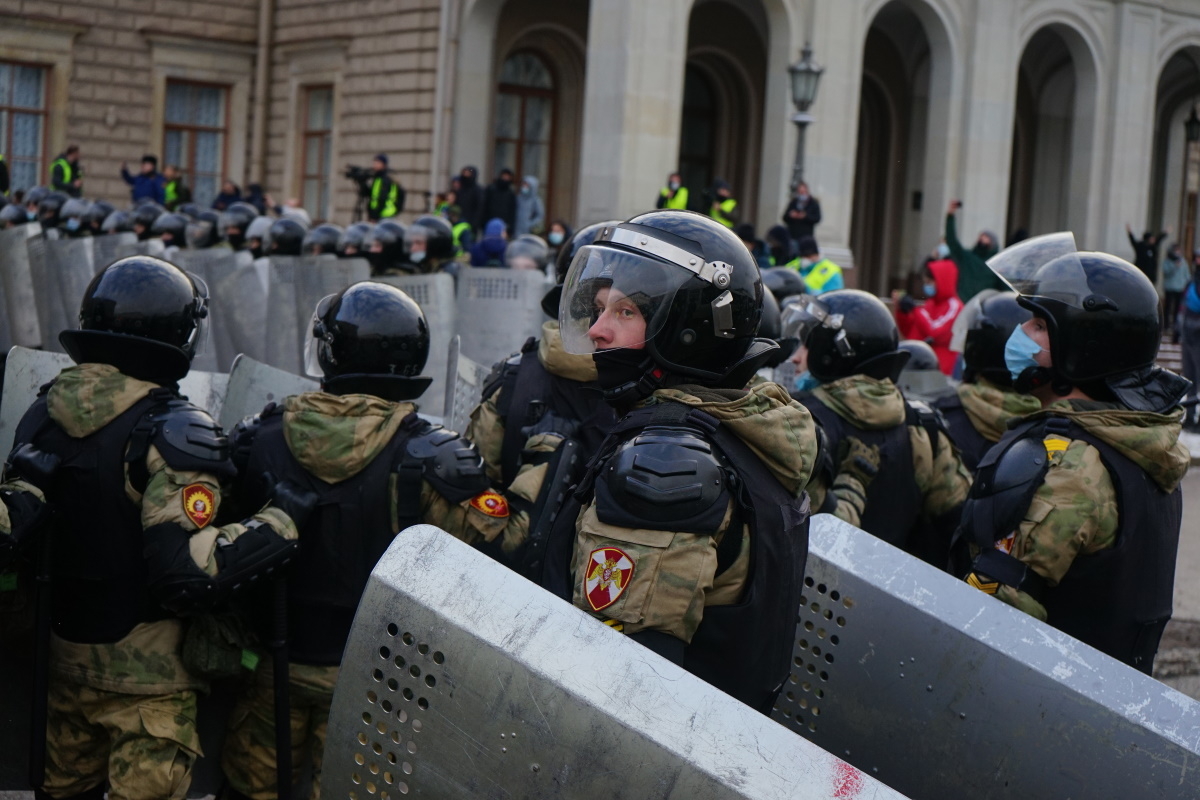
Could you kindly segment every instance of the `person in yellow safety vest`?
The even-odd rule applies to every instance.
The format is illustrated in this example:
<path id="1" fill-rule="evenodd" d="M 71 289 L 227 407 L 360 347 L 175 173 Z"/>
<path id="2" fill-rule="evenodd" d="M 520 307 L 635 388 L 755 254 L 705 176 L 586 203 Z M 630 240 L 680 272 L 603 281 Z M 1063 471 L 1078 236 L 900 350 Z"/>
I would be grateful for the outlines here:
<path id="1" fill-rule="evenodd" d="M 369 187 L 368 221 L 375 222 L 396 216 L 404 205 L 405 191 L 399 183 L 392 180 L 388 174 L 388 159 L 386 154 L 380 153 L 373 160 L 374 175 Z"/>
<path id="2" fill-rule="evenodd" d="M 82 168 L 79 164 L 79 146 L 71 145 L 51 163 L 49 173 L 51 190 L 65 193 L 71 197 L 80 197 L 82 193 Z"/>
<path id="3" fill-rule="evenodd" d="M 714 182 L 713 189 L 714 197 L 710 210 L 710 216 L 728 228 L 734 228 L 740 220 L 740 215 L 737 209 L 738 201 L 733 198 L 730 186 L 726 181 L 718 179 Z"/>
<path id="4" fill-rule="evenodd" d="M 462 220 L 462 211 L 459 205 L 451 205 L 446 208 L 445 215 L 451 227 L 456 254 L 465 254 L 474 243 L 474 237 L 473 228 L 470 222 Z"/>
<path id="5" fill-rule="evenodd" d="M 798 272 L 804 280 L 808 294 L 815 295 L 844 288 L 844 281 L 841 267 L 828 259 L 821 257 L 814 237 L 802 237 L 798 243 L 799 259 Z"/>
<path id="6" fill-rule="evenodd" d="M 173 212 L 182 205 L 192 201 L 192 194 L 190 189 L 184 184 L 180 170 L 176 165 L 168 164 L 163 170 L 163 181 L 164 205 L 167 210 Z"/>
<path id="7" fill-rule="evenodd" d="M 674 172 L 668 176 L 667 186 L 661 189 L 656 205 L 656 209 L 688 210 L 689 190 L 683 186 L 680 173 Z"/>

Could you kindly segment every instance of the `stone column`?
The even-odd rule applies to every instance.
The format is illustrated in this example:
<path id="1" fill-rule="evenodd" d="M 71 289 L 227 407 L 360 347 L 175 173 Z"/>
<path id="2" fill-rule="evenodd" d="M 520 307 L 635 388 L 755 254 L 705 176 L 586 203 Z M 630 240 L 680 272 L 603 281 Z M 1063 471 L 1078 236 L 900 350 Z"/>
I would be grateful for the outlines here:
<path id="1" fill-rule="evenodd" d="M 625 218 L 650 207 L 667 174 L 677 167 L 690 0 L 592 0 L 589 22 L 578 207 L 578 223 L 585 224 L 612 218 Z"/>

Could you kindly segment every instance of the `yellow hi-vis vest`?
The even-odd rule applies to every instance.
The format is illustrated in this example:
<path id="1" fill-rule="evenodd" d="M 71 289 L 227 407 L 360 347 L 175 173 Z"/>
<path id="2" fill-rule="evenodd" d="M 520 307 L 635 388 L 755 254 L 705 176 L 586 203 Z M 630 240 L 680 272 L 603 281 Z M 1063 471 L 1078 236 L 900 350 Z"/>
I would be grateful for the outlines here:
<path id="1" fill-rule="evenodd" d="M 660 193 L 660 197 L 667 198 L 663 207 L 666 209 L 679 210 L 686 210 L 688 205 L 689 193 L 687 187 L 680 187 L 676 192 L 674 197 L 667 197 L 670 193 L 668 188 L 663 187 Z"/>
<path id="2" fill-rule="evenodd" d="M 725 215 L 733 213 L 737 205 L 737 201 L 733 198 L 729 198 L 719 203 L 710 212 L 710 216 L 730 229 L 734 227 L 734 222 Z"/>

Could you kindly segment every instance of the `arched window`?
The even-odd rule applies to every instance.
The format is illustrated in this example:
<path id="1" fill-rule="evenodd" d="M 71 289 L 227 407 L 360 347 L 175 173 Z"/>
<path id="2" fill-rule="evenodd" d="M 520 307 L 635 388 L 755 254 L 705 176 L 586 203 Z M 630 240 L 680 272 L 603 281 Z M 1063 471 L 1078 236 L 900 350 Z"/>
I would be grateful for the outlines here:
<path id="1" fill-rule="evenodd" d="M 712 86 L 706 75 L 695 66 L 687 65 L 685 72 L 684 97 L 681 130 L 679 164 L 683 184 L 691 189 L 697 199 L 700 193 L 708 190 L 714 180 L 715 158 L 715 133 L 716 103 Z"/>
<path id="2" fill-rule="evenodd" d="M 544 61 L 536 53 L 527 50 L 512 54 L 504 63 L 500 74 L 495 121 L 494 169 L 512 168 L 518 183 L 527 174 L 538 177 L 543 195 L 551 182 L 552 147 L 556 93 L 554 78 Z"/>

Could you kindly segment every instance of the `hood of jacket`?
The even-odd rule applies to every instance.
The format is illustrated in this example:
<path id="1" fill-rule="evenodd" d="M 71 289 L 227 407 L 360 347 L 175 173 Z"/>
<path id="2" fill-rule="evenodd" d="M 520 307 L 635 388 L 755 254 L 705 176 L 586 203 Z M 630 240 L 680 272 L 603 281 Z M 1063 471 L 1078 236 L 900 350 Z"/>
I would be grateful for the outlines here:
<path id="1" fill-rule="evenodd" d="M 958 385 L 956 392 L 973 426 L 984 438 L 992 442 L 998 442 L 1006 431 L 1009 420 L 1030 415 L 1041 410 L 1040 401 L 1030 395 L 1024 395 L 1000 389 L 981 379 L 978 383 Z"/>
<path id="2" fill-rule="evenodd" d="M 598 378 L 595 362 L 591 355 L 580 355 L 567 352 L 564 348 L 558 321 L 550 320 L 543 323 L 541 336 L 538 347 L 538 358 L 549 373 L 568 379 L 581 382 L 595 382 Z"/>
<path id="3" fill-rule="evenodd" d="M 930 262 L 927 267 L 933 276 L 936 290 L 933 300 L 943 303 L 957 296 L 958 266 L 950 259 L 941 259 Z"/>
<path id="4" fill-rule="evenodd" d="M 879 380 L 863 375 L 852 375 L 820 386 L 813 391 L 814 395 L 828 407 L 848 422 L 857 427 L 870 430 L 891 428 L 904 422 L 907 417 L 907 407 L 900 391 L 890 379 Z"/>
<path id="5" fill-rule="evenodd" d="M 801 404 L 791 399 L 783 388 L 773 383 L 762 383 L 748 390 L 729 390 L 689 385 L 656 391 L 646 402 L 650 404 L 667 400 L 674 400 L 700 409 L 716 418 L 747 445 L 790 493 L 797 496 L 807 485 L 817 457 L 817 440 L 811 415 Z"/>
<path id="6" fill-rule="evenodd" d="M 352 477 L 364 469 L 394 437 L 402 421 L 416 409 L 412 402 L 393 403 L 374 396 L 361 394 L 335 395 L 319 392 L 310 392 L 285 398 L 283 423 L 285 440 L 292 455 L 312 474 L 327 483 L 334 484 Z"/>
<path id="7" fill-rule="evenodd" d="M 989 237 L 991 244 L 986 246 L 982 245 L 978 240 L 972 250 L 973 253 L 985 261 L 999 252 L 998 239 L 993 231 L 985 230 L 980 233 Z"/>
<path id="8" fill-rule="evenodd" d="M 536 197 L 539 189 L 539 181 L 537 177 L 530 175 L 525 175 L 522 182 L 529 184 L 531 191 L 529 196 Z"/>
<path id="9" fill-rule="evenodd" d="M 1038 415 L 1056 415 L 1068 417 L 1094 436 L 1114 448 L 1146 472 L 1166 492 L 1172 492 L 1179 484 L 1190 464 L 1190 451 L 1179 439 L 1184 411 L 1178 407 L 1165 414 L 1130 410 L 1118 405 L 1093 401 L 1062 400 L 1055 402 Z"/>
<path id="10" fill-rule="evenodd" d="M 72 438 L 83 438 L 96 432 L 111 422 L 159 386 L 124 375 L 111 365 L 96 363 L 85 363 L 63 369 L 49 390 L 47 396 L 47 408 L 50 417 Z"/>

